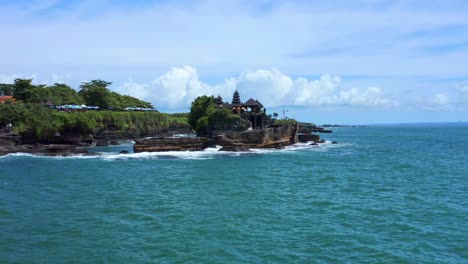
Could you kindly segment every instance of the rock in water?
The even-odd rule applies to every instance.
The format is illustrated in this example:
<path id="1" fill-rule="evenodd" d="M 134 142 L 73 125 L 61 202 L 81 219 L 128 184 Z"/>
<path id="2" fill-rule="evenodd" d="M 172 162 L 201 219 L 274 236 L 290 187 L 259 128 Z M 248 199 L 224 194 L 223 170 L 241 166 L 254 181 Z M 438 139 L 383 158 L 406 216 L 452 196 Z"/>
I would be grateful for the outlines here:
<path id="1" fill-rule="evenodd" d="M 96 146 L 109 146 L 109 141 L 105 140 L 100 140 L 96 142 Z"/>
<path id="2" fill-rule="evenodd" d="M 244 145 L 227 145 L 220 149 L 220 151 L 226 151 L 241 152 L 250 151 L 250 149 Z"/>
<path id="3" fill-rule="evenodd" d="M 135 153 L 142 152 L 149 152 L 172 151 L 199 151 L 204 149 L 208 147 L 208 138 L 202 137 L 150 137 L 148 138 L 136 139 L 133 147 Z"/>
<path id="4" fill-rule="evenodd" d="M 313 141 L 314 142 L 318 142 L 320 141 L 320 137 L 319 135 L 311 134 L 299 134 L 298 137 L 299 142 L 305 143 Z"/>

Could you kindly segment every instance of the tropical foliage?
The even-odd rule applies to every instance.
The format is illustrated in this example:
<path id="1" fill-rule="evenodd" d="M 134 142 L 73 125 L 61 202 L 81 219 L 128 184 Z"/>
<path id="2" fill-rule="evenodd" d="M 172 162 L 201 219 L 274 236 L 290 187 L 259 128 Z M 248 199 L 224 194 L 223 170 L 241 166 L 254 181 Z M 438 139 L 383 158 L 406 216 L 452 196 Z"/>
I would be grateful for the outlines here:
<path id="1" fill-rule="evenodd" d="M 188 122 L 192 127 L 198 134 L 210 134 L 214 130 L 244 130 L 248 128 L 248 125 L 244 123 L 238 115 L 232 114 L 230 110 L 225 108 L 215 107 L 215 101 L 214 97 L 206 96 L 200 96 L 195 99 L 192 103 L 190 112 L 188 116 Z"/>
<path id="2" fill-rule="evenodd" d="M 16 100 L 26 103 L 45 104 L 61 105 L 70 104 L 85 104 L 89 106 L 97 106 L 101 109 L 122 110 L 128 107 L 133 107 L 152 108 L 153 106 L 149 103 L 127 95 L 121 95 L 108 89 L 108 86 L 112 83 L 101 80 L 93 80 L 89 82 L 83 82 L 80 86 L 80 91 L 78 92 L 66 84 L 56 83 L 50 86 L 44 85 L 36 85 L 32 84 L 32 79 L 15 79 L 13 84 L 0 84 L 0 93 L 14 96 Z"/>
<path id="3" fill-rule="evenodd" d="M 163 129 L 176 128 L 189 128 L 187 121 L 182 117 L 156 112 L 139 112 L 117 111 L 97 111 L 75 112 L 63 112 L 52 110 L 39 104 L 11 103 L 0 104 L 0 128 L 9 124 L 13 124 L 15 130 L 25 137 L 37 140 L 46 140 L 54 137 L 57 132 L 62 133 L 71 133 L 85 135 L 93 134 L 95 135 L 105 131 L 117 131 L 129 133 L 136 135 L 154 133 Z"/>
<path id="4" fill-rule="evenodd" d="M 17 102 L 9 101 L 0 105 L 0 128 L 12 123 L 15 130 L 26 138 L 39 141 L 45 141 L 53 137 L 58 133 L 70 133 L 86 135 L 92 134 L 96 135 L 104 131 L 117 131 L 135 135 L 155 133 L 163 129 L 176 128 L 190 128 L 187 122 L 187 114 L 180 113 L 176 114 L 166 114 L 155 111 L 142 112 L 132 111 L 118 111 L 128 107 L 135 107 L 152 108 L 151 104 L 130 96 L 120 94 L 110 91 L 107 87 L 112 83 L 101 80 L 96 80 L 82 83 L 78 92 L 66 84 L 42 85 L 32 85 L 32 79 L 17 79 L 11 84 L 0 84 L 0 94 L 13 95 Z M 55 105 L 74 104 L 83 104 L 97 106 L 103 110 L 97 111 L 73 112 L 63 112 L 51 109 L 46 106 L 51 104 Z"/>

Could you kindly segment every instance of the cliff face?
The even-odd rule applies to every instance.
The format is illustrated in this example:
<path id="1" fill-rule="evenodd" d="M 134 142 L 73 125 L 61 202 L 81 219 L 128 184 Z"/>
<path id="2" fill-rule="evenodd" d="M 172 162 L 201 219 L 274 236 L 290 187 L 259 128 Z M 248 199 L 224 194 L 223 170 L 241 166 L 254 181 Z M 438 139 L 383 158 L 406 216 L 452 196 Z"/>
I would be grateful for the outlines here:
<path id="1" fill-rule="evenodd" d="M 290 144 L 291 144 L 291 138 L 293 131 L 292 125 L 284 125 L 280 127 L 252 130 L 241 132 L 226 132 L 217 134 L 213 137 L 215 144 L 223 146 L 223 150 L 237 150 L 239 149 L 244 150 L 252 148 L 281 148 Z"/>
<path id="2" fill-rule="evenodd" d="M 187 150 L 191 151 L 198 150 L 202 150 L 210 145 L 220 145 L 224 151 L 247 151 L 252 148 L 282 148 L 293 143 L 297 142 L 297 127 L 293 125 L 285 125 L 278 127 L 274 127 L 263 129 L 250 130 L 241 132 L 229 131 L 219 131 L 213 134 L 212 141 L 205 137 L 167 137 L 145 138 L 135 140 L 134 152 L 155 151 L 182 151 Z"/>
<path id="3" fill-rule="evenodd" d="M 172 151 L 199 151 L 204 149 L 208 147 L 208 138 L 202 137 L 149 137 L 135 140 L 134 148 L 134 152 L 149 152 Z"/>
<path id="4" fill-rule="evenodd" d="M 320 136 L 315 134 L 302 134 L 298 136 L 298 137 L 299 142 L 305 143 L 309 142 L 313 142 L 317 143 L 320 142 Z"/>
<path id="5" fill-rule="evenodd" d="M 6 130 L 2 131 L 0 131 L 0 146 L 13 146 L 21 144 L 21 136 L 18 135 L 18 134 L 10 132 Z"/>

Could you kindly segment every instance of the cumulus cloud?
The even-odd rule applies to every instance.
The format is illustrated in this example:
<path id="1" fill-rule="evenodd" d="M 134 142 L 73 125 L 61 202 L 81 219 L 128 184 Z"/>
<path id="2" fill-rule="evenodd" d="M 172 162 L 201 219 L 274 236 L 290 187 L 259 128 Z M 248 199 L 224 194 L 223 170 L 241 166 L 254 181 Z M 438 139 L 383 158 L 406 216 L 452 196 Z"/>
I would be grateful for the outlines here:
<path id="1" fill-rule="evenodd" d="M 176 109 L 187 108 L 196 97 L 202 95 L 208 95 L 221 94 L 226 95 L 235 90 L 235 81 L 231 79 L 226 80 L 224 84 L 215 86 L 208 85 L 200 80 L 196 69 L 189 66 L 182 66 L 184 67 L 173 68 L 161 76 L 146 84 L 141 84 L 131 80 L 126 82 L 116 90 L 122 93 L 137 97 L 151 102 L 160 107 L 171 109 Z"/>
<path id="2" fill-rule="evenodd" d="M 317 80 L 310 80 L 304 77 L 293 78 L 277 69 L 260 69 L 243 73 L 234 78 L 228 78 L 223 83 L 216 85 L 211 85 L 200 80 L 197 70 L 189 66 L 184 66 L 171 69 L 163 75 L 148 83 L 138 83 L 132 80 L 126 82 L 116 89 L 121 93 L 128 94 L 151 102 L 159 108 L 166 109 L 177 109 L 188 108 L 193 99 L 201 95 L 221 95 L 226 101 L 230 101 L 232 94 L 235 90 L 239 91 L 243 100 L 250 98 L 258 99 L 268 107 L 293 106 L 341 105 L 364 106 L 368 107 L 397 105 L 395 101 L 385 97 L 381 88 L 373 87 L 364 89 L 352 88 L 348 89 L 341 87 L 341 77 L 326 74 Z"/>
<path id="3" fill-rule="evenodd" d="M 449 111 L 468 110 L 468 85 L 459 85 L 448 89 L 447 88 L 442 92 L 437 92 L 427 97 L 422 105 L 424 110 L 435 111 Z"/>
<path id="4" fill-rule="evenodd" d="M 437 94 L 433 94 L 430 98 L 429 97 L 426 104 L 423 108 L 423 109 L 431 111 L 452 111 L 456 109 L 456 108 L 453 101 L 448 93 L 435 93 Z"/>

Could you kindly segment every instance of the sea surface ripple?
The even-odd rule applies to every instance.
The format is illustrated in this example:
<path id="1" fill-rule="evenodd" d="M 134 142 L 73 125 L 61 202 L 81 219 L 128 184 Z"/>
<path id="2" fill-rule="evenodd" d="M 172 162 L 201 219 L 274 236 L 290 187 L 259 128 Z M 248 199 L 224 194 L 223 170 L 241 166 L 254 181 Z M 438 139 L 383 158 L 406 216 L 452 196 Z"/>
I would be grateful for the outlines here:
<path id="1" fill-rule="evenodd" d="M 41 157 L 26 155 L 10 155 L 0 158 L 0 263 L 292 263 L 468 263 L 468 126 L 389 126 L 384 127 L 338 128 L 324 138 L 339 141 L 337 145 L 327 144 L 317 147 L 304 144 L 277 151 L 259 150 L 249 153 L 224 153 L 213 149 L 202 152 L 146 153 L 122 155 L 115 154 L 122 148 L 130 149 L 131 145 L 96 149 L 104 155 L 97 157 Z"/>

